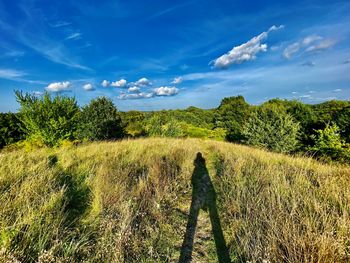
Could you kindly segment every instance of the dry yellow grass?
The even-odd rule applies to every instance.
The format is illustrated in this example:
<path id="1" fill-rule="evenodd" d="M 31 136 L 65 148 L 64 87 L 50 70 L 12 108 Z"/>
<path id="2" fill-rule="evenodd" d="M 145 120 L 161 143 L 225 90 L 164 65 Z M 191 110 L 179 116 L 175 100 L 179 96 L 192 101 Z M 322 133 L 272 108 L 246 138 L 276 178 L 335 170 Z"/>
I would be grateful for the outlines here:
<path id="1" fill-rule="evenodd" d="M 350 262 L 350 167 L 321 164 L 309 158 L 296 158 L 227 143 L 194 139 L 160 139 L 156 138 L 94 143 L 69 148 L 43 149 L 31 152 L 17 151 L 0 154 L 0 262 L 37 262 L 177 262 L 185 229 L 191 197 L 191 177 L 193 170 L 193 161 L 197 152 L 201 152 L 206 160 L 207 166 L 217 194 L 218 209 L 224 234 L 233 262 Z M 199 228 L 194 254 L 195 262 L 216 262 L 215 247 L 212 237 L 199 240 L 202 236 L 210 236 L 207 213 L 203 211 L 200 215 Z"/>

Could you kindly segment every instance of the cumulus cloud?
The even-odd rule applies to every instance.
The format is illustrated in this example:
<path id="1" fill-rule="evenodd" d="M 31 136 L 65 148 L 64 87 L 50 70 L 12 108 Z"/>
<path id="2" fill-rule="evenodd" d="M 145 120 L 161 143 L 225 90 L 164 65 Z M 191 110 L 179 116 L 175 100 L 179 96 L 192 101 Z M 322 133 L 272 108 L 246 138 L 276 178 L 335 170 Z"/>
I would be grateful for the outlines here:
<path id="1" fill-rule="evenodd" d="M 238 46 L 233 47 L 230 51 L 216 59 L 210 62 L 214 68 L 223 69 L 227 68 L 233 64 L 240 64 L 244 62 L 254 60 L 257 54 L 261 52 L 267 52 L 267 44 L 262 43 L 268 36 L 271 31 L 275 31 L 284 28 L 284 25 L 277 26 L 273 25 L 267 30 L 269 31 L 264 32 L 259 35 L 254 37 L 247 42 Z"/>
<path id="2" fill-rule="evenodd" d="M 333 90 L 333 92 L 341 92 L 343 90 L 341 89 L 337 89 Z"/>
<path id="3" fill-rule="evenodd" d="M 170 96 L 174 95 L 178 93 L 178 89 L 175 87 L 162 86 L 162 87 L 155 88 L 154 91 L 155 95 L 158 96 Z"/>
<path id="4" fill-rule="evenodd" d="M 68 81 L 64 81 L 66 82 L 55 82 L 48 85 L 45 89 L 50 92 L 61 92 L 65 91 L 70 90 L 71 86 L 71 83 Z"/>
<path id="5" fill-rule="evenodd" d="M 299 41 L 293 43 L 286 47 L 283 52 L 283 57 L 287 59 L 291 59 L 295 54 L 302 50 L 306 52 L 313 52 L 325 50 L 331 47 L 335 44 L 335 41 L 330 39 L 324 39 L 320 36 L 318 35 L 310 35 Z"/>
<path id="6" fill-rule="evenodd" d="M 110 84 L 111 83 L 107 80 L 103 80 L 101 84 L 103 87 L 108 87 Z"/>
<path id="7" fill-rule="evenodd" d="M 91 91 L 95 89 L 94 88 L 92 84 L 90 83 L 83 85 L 83 89 L 87 91 Z"/>
<path id="8" fill-rule="evenodd" d="M 125 79 L 121 79 L 117 81 L 111 83 L 111 86 L 115 87 L 119 87 L 121 88 L 126 86 L 127 82 Z"/>
<path id="9" fill-rule="evenodd" d="M 151 85 L 151 82 L 146 78 L 144 77 L 140 79 L 134 83 L 136 86 L 147 86 Z"/>
<path id="10" fill-rule="evenodd" d="M 154 95 L 154 93 L 146 93 L 140 92 L 138 93 L 133 93 L 129 94 L 127 93 L 123 93 L 118 96 L 118 98 L 123 100 L 130 99 L 137 99 L 148 98 L 152 98 Z"/>
<path id="11" fill-rule="evenodd" d="M 173 81 L 172 80 L 172 84 L 176 84 L 174 85 L 182 83 L 183 79 L 181 76 L 179 77 L 175 77 Z"/>
<path id="12" fill-rule="evenodd" d="M 140 88 L 136 86 L 134 86 L 129 88 L 128 87 L 128 92 L 132 92 L 132 93 L 136 92 L 140 92 Z"/>

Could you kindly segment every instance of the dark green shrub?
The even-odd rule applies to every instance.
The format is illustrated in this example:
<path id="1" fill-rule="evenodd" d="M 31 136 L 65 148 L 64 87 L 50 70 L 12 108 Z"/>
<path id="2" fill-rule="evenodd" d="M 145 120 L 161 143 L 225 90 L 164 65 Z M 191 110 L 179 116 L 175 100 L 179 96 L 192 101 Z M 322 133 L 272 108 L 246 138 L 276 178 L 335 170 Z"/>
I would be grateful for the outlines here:
<path id="1" fill-rule="evenodd" d="M 101 97 L 91 101 L 87 106 L 83 107 L 80 115 L 79 122 L 79 128 L 77 134 L 80 139 L 97 140 L 104 140 L 121 138 L 123 135 L 123 130 L 121 124 L 121 119 L 119 114 L 116 108 L 111 100 L 105 97 Z"/>

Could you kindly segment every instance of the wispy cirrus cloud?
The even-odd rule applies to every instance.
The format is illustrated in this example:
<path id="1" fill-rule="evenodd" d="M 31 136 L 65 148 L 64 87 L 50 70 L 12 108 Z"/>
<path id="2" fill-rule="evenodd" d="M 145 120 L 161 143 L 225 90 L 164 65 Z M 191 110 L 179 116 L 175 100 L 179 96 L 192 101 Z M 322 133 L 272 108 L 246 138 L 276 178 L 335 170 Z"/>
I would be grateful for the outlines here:
<path id="1" fill-rule="evenodd" d="M 124 100 L 131 99 L 141 99 L 150 98 L 154 97 L 154 93 L 150 92 L 146 93 L 144 92 L 140 92 L 138 93 L 121 93 L 118 97 L 118 99 Z"/>
<path id="2" fill-rule="evenodd" d="M 247 42 L 238 46 L 233 47 L 230 51 L 209 63 L 213 65 L 213 68 L 221 69 L 225 69 L 229 68 L 233 64 L 240 64 L 244 62 L 249 61 L 256 59 L 256 55 L 261 52 L 267 52 L 267 44 L 262 42 L 268 37 L 270 32 L 279 30 L 284 28 L 284 25 L 277 26 L 273 25 L 266 31 L 254 37 Z"/>
<path id="3" fill-rule="evenodd" d="M 0 69 L 0 79 L 3 79 L 15 81 L 28 83 L 35 84 L 46 84 L 46 82 L 38 80 L 33 80 L 25 78 L 29 75 L 25 72 L 20 70 L 5 68 Z"/>
<path id="4" fill-rule="evenodd" d="M 50 23 L 49 25 L 54 28 L 56 28 L 68 26 L 72 24 L 71 22 L 63 21 L 56 21 L 58 22 Z"/>
<path id="5" fill-rule="evenodd" d="M 76 40 L 81 39 L 82 34 L 80 32 L 76 32 L 74 33 L 73 33 L 69 35 L 64 39 L 66 40 Z"/>
<path id="6" fill-rule="evenodd" d="M 324 39 L 323 37 L 313 34 L 315 35 L 310 35 L 299 41 L 293 43 L 287 46 L 284 50 L 282 54 L 284 58 L 289 59 L 291 59 L 293 56 L 302 51 L 311 53 L 312 52 L 317 52 L 329 49 L 330 48 L 336 43 L 336 41 L 332 39 Z"/>

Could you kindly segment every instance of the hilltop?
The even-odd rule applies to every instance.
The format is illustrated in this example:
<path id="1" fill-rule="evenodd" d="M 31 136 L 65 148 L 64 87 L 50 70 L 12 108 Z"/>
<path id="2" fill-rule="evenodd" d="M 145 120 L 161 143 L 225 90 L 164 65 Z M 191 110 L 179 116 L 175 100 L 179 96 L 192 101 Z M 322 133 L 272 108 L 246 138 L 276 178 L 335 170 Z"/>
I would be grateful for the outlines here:
<path id="1" fill-rule="evenodd" d="M 216 193 L 216 206 L 229 253 L 233 262 L 259 261 L 266 260 L 273 262 L 345 262 L 350 260 L 350 169 L 345 166 L 325 165 L 309 158 L 297 158 L 224 142 L 195 139 L 166 139 L 150 138 L 144 139 L 91 143 L 86 145 L 54 148 L 45 148 L 30 152 L 22 150 L 1 153 L 0 158 L 0 238 L 2 262 L 7 260 L 29 262 L 172 262 L 178 261 L 185 232 L 192 195 L 191 179 L 194 168 L 194 161 L 198 152 L 205 158 L 205 165 Z M 216 262 L 216 251 L 208 211 L 200 210 L 193 252 L 194 262 Z"/>

